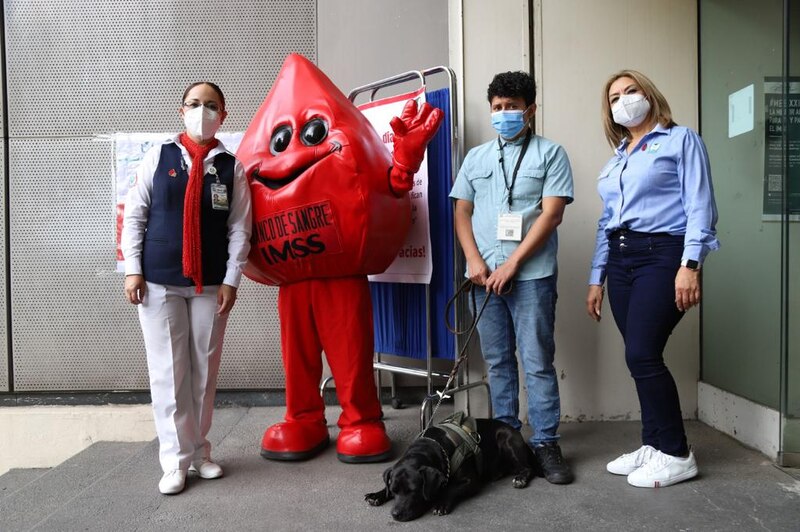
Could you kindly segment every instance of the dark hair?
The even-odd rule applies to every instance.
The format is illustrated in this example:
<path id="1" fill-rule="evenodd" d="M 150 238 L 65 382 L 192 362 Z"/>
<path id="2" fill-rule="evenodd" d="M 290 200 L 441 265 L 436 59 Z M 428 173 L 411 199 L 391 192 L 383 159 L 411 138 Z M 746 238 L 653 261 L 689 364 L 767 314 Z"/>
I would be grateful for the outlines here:
<path id="1" fill-rule="evenodd" d="M 223 94 L 219 86 L 214 83 L 206 81 L 202 81 L 193 83 L 187 87 L 183 94 L 181 102 L 183 105 L 189 92 L 195 87 L 201 85 L 207 85 L 213 89 L 216 92 L 220 99 L 222 104 L 223 111 L 225 107 L 225 99 Z"/>
<path id="2" fill-rule="evenodd" d="M 488 100 L 491 103 L 494 97 L 523 97 L 527 106 L 535 102 L 536 94 L 536 87 L 534 79 L 526 72 L 519 71 L 513 72 L 509 71 L 495 75 L 488 88 L 487 94 Z"/>

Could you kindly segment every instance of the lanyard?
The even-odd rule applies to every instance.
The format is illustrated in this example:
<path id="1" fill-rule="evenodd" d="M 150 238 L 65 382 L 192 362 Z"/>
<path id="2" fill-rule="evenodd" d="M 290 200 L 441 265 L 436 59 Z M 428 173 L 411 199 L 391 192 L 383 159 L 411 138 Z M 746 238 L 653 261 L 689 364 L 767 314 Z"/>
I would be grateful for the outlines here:
<path id="1" fill-rule="evenodd" d="M 503 144 L 498 136 L 499 163 L 502 169 L 505 187 L 508 192 L 508 204 L 510 209 L 512 205 L 512 195 L 519 168 L 528 148 L 532 134 L 531 128 L 528 128 L 521 151 L 514 169 L 510 186 L 509 186 L 506 172 L 504 164 L 503 151 Z"/>

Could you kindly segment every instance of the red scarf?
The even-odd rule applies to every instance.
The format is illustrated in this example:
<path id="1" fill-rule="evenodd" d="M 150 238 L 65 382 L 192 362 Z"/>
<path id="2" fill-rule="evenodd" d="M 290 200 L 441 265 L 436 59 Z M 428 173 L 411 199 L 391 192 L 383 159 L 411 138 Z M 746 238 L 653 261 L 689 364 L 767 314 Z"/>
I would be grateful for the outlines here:
<path id="1" fill-rule="evenodd" d="M 204 171 L 204 161 L 208 153 L 219 143 L 216 138 L 204 145 L 196 144 L 184 131 L 179 138 L 180 142 L 186 149 L 192 160 L 191 169 L 185 194 L 183 224 L 183 253 L 182 257 L 183 275 L 194 281 L 196 293 L 202 293 L 203 282 L 202 271 L 201 232 L 201 203 L 203 191 Z"/>

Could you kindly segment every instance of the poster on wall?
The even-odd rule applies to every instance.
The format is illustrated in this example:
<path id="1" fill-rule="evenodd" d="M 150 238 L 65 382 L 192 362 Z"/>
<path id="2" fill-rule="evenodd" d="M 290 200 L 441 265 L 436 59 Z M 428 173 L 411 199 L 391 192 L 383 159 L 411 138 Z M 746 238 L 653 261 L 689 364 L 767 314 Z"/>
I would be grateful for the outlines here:
<path id="1" fill-rule="evenodd" d="M 145 153 L 152 147 L 174 137 L 175 133 L 121 133 L 113 135 L 114 173 L 115 206 L 116 258 L 116 268 L 118 272 L 124 273 L 124 261 L 120 246 L 120 242 L 124 211 L 124 203 L 128 190 L 136 181 L 136 172 Z M 234 153 L 241 141 L 244 132 L 220 132 L 216 136 L 225 145 L 226 149 Z"/>
<path id="2" fill-rule="evenodd" d="M 412 216 L 412 224 L 408 235 L 396 258 L 383 274 L 369 276 L 369 281 L 430 284 L 432 272 L 432 264 L 429 220 L 427 151 L 419 170 L 414 178 L 414 185 L 410 192 Z M 419 105 L 425 102 L 424 86 L 416 91 L 363 104 L 358 107 L 370 122 L 390 152 L 393 150 L 393 133 L 389 124 L 392 118 L 401 115 L 406 101 L 416 99 Z"/>
<path id="3" fill-rule="evenodd" d="M 781 221 L 783 217 L 784 186 L 787 186 L 787 205 L 788 213 L 790 221 L 800 221 L 800 77 L 789 78 L 788 98 L 784 98 L 783 87 L 783 79 L 779 77 L 764 77 L 765 112 L 765 130 L 763 200 L 762 221 Z M 788 175 L 784 176 L 784 138 L 788 141 L 786 146 L 788 159 Z"/>

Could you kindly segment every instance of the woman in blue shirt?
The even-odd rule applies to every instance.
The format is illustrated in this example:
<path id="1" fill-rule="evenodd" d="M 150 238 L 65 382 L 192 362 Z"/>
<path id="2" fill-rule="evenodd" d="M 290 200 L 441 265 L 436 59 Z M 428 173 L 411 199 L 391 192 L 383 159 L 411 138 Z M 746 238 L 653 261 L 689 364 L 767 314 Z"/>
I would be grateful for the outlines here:
<path id="1" fill-rule="evenodd" d="M 606 138 L 616 153 L 600 172 L 597 188 L 604 204 L 598 226 L 587 300 L 587 311 L 592 318 L 599 322 L 604 291 L 603 284 L 607 279 L 610 304 L 615 321 L 624 339 L 626 362 L 636 385 L 642 416 L 642 446 L 636 451 L 622 455 L 608 464 L 608 472 L 627 476 L 628 483 L 638 487 L 664 487 L 696 476 L 698 471 L 694 455 L 687 445 L 676 384 L 663 359 L 663 352 L 667 339 L 685 312 L 701 302 L 700 270 L 707 253 L 719 247 L 715 229 L 717 217 L 707 153 L 703 143 L 696 131 L 674 124 L 667 100 L 649 79 L 637 71 L 625 70 L 611 76 L 605 85 L 602 97 L 602 113 Z"/>

